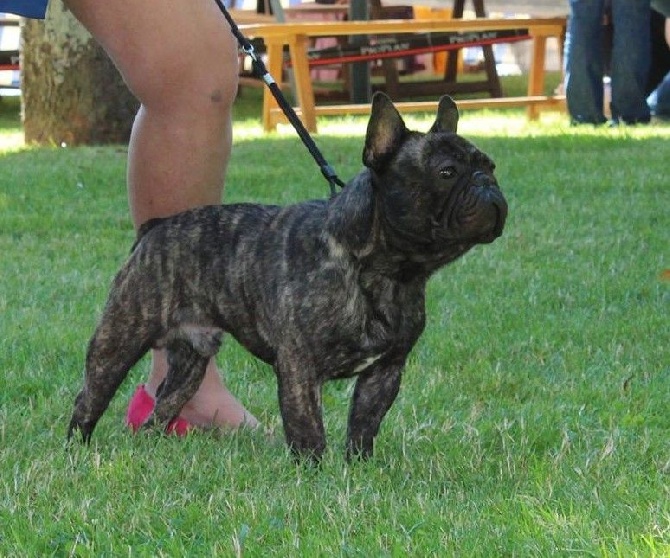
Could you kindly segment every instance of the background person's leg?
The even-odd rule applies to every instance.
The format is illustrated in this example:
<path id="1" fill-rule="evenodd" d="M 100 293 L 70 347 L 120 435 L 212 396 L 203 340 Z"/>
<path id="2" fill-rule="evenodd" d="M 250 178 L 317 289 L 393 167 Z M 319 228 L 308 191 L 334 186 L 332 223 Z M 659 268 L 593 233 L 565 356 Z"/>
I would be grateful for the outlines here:
<path id="1" fill-rule="evenodd" d="M 565 45 L 565 85 L 568 108 L 572 121 L 579 123 L 589 123 L 598 124 L 606 121 L 603 111 L 603 76 L 604 72 L 603 29 L 604 0 L 570 0 L 570 14 Z"/>
<path id="2" fill-rule="evenodd" d="M 648 80 L 651 51 L 650 18 L 650 0 L 612 0 L 612 14 L 614 29 L 612 59 L 612 116 L 614 120 L 622 120 L 629 123 L 644 123 L 650 121 L 650 111 L 646 101 L 646 89 Z"/>

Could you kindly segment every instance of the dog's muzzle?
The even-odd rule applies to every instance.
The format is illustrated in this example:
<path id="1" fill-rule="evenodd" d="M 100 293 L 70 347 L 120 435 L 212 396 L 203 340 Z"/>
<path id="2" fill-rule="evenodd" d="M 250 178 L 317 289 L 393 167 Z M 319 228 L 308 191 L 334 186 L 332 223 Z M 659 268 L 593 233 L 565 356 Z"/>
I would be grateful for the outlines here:
<path id="1" fill-rule="evenodd" d="M 500 236 L 504 227 L 508 210 L 507 203 L 495 180 L 488 174 L 482 171 L 475 171 L 467 180 L 467 184 L 464 185 L 462 195 L 462 204 L 459 219 L 461 227 L 461 233 L 481 243 L 491 242 Z"/>

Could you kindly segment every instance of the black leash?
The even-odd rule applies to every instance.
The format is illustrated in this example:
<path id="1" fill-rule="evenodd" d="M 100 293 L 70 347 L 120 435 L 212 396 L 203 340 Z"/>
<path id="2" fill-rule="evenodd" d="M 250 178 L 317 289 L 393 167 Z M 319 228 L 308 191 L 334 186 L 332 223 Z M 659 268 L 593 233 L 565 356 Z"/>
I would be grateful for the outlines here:
<path id="1" fill-rule="evenodd" d="M 261 58 L 257 56 L 254 48 L 250 41 L 244 36 L 221 0 L 214 0 L 231 27 L 232 32 L 239 44 L 241 49 L 251 58 L 253 70 L 257 77 L 261 78 L 266 84 L 289 121 L 293 126 L 302 141 L 320 168 L 323 175 L 329 182 L 331 195 L 336 195 L 336 185 L 342 188 L 344 184 L 333 169 L 327 162 L 290 104 L 286 99 L 276 82 L 268 71 Z"/>

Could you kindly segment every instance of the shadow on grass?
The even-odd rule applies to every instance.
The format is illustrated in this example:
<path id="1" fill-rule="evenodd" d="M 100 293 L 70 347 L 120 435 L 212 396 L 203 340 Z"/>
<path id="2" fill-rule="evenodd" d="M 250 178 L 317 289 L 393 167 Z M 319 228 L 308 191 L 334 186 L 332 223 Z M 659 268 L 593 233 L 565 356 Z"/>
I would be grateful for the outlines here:
<path id="1" fill-rule="evenodd" d="M 20 97 L 0 97 L 0 132 L 8 128 L 16 129 L 21 126 L 20 110 L 21 108 Z"/>

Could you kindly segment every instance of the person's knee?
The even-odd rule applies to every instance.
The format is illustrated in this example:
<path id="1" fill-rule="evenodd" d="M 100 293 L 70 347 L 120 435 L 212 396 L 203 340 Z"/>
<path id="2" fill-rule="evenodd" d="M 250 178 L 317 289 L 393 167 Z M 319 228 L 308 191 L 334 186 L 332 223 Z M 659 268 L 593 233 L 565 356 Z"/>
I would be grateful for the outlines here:
<path id="1" fill-rule="evenodd" d="M 149 109 L 176 111 L 183 110 L 228 113 L 237 93 L 238 85 L 238 68 L 237 55 L 234 47 L 227 45 L 217 52 L 200 52 L 195 56 L 190 53 L 176 53 L 170 48 L 163 50 L 157 49 L 152 57 L 142 56 L 121 68 L 128 86 L 142 104 Z"/>
<path id="2" fill-rule="evenodd" d="M 228 111 L 237 91 L 238 65 L 237 45 L 226 20 L 222 17 L 214 3 L 193 3 L 185 0 L 171 4 L 168 12 L 161 0 L 148 0 L 139 3 L 101 2 L 97 0 L 67 0 L 67 4 L 76 16 L 102 45 L 113 60 L 132 92 L 144 106 L 157 109 L 178 110 L 183 105 Z"/>

